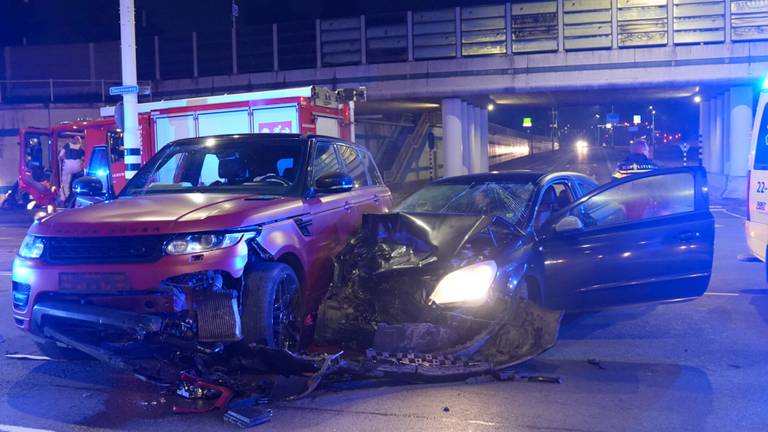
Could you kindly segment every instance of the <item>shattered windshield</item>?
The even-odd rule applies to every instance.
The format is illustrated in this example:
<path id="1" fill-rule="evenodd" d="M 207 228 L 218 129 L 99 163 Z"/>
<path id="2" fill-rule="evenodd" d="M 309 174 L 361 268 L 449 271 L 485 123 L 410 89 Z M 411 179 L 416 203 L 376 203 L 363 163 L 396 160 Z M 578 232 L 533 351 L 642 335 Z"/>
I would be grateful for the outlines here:
<path id="1" fill-rule="evenodd" d="M 197 141 L 166 146 L 145 165 L 127 185 L 121 195 L 134 195 L 196 192 L 253 193 L 273 195 L 295 195 L 300 187 L 301 171 L 304 160 L 306 145 L 295 139 L 263 139 L 251 137 L 233 138 L 208 138 Z"/>
<path id="2" fill-rule="evenodd" d="M 528 202 L 535 187 L 533 183 L 526 181 L 498 181 L 500 182 L 452 183 L 436 183 L 426 186 L 404 200 L 396 211 L 420 213 L 446 213 L 493 216 L 499 216 L 513 223 L 517 222 L 524 216 Z"/>

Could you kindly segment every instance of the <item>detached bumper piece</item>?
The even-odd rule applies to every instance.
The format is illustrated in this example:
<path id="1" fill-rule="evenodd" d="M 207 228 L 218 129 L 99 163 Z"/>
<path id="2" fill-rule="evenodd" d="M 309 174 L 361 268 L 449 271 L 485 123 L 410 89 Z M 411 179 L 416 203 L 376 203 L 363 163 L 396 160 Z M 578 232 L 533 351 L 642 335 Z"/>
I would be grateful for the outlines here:
<path id="1" fill-rule="evenodd" d="M 65 302 L 42 302 L 35 305 L 33 309 L 33 326 L 39 330 L 44 329 L 49 319 L 62 320 L 76 325 L 83 324 L 97 328 L 121 330 L 135 334 L 137 338 L 142 339 L 146 334 L 160 332 L 164 324 L 164 319 L 158 316 L 134 313 L 96 306 Z"/>

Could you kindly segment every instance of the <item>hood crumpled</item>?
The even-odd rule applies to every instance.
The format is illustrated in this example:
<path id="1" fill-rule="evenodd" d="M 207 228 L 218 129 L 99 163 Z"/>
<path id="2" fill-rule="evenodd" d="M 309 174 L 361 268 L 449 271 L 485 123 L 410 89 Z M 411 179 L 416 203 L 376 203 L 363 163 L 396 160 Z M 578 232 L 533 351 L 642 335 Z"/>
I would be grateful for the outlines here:
<path id="1" fill-rule="evenodd" d="M 534 357 L 555 344 L 563 311 L 548 309 L 517 294 L 501 296 L 480 307 L 470 308 L 446 308 L 428 304 L 429 297 L 441 278 L 456 267 L 457 255 L 467 255 L 466 247 L 482 243 L 476 240 L 488 234 L 492 221 L 486 216 L 393 213 L 380 215 L 365 215 L 360 234 L 336 257 L 334 278 L 325 301 L 321 304 L 315 330 L 316 343 L 344 348 L 346 359 L 357 358 L 357 363 L 345 362 L 346 368 L 355 363 L 359 373 L 371 375 L 397 375 L 404 374 L 439 377 L 484 373 L 514 365 Z M 471 251 L 479 255 L 494 253 L 486 246 Z M 493 243 L 498 248 L 510 245 L 497 239 Z"/>

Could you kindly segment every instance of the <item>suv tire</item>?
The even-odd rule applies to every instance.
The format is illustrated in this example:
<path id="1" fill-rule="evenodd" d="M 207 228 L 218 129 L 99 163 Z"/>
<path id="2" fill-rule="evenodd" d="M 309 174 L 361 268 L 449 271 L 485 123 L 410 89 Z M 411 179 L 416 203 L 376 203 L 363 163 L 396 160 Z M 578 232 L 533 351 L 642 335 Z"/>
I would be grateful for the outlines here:
<path id="1" fill-rule="evenodd" d="M 297 276 L 291 267 L 286 264 L 278 262 L 264 262 L 249 270 L 246 275 L 242 304 L 242 315 L 243 341 L 247 344 L 254 343 L 275 348 L 282 348 L 294 351 L 299 347 L 302 322 L 300 315 L 301 306 L 300 297 L 300 284 Z"/>

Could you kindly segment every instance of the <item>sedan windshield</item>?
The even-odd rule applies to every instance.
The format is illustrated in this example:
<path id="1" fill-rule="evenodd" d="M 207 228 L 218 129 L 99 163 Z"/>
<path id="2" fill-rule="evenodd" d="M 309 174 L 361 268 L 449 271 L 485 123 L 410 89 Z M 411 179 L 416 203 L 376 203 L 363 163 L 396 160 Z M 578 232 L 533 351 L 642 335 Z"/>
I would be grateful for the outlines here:
<path id="1" fill-rule="evenodd" d="M 301 172 L 306 146 L 303 142 L 295 139 L 262 139 L 251 137 L 231 138 L 208 138 L 191 142 L 167 145 L 146 164 L 126 186 L 121 195 L 133 195 L 167 193 L 202 192 L 247 193 L 271 195 L 295 195 L 300 187 Z"/>
<path id="2" fill-rule="evenodd" d="M 517 223 L 525 214 L 528 202 L 535 187 L 533 183 L 525 181 L 518 182 L 508 181 L 492 182 L 458 183 L 436 183 L 426 186 L 404 200 L 399 206 L 397 211 L 418 213 L 447 213 L 477 215 L 499 216 L 513 223 Z"/>

